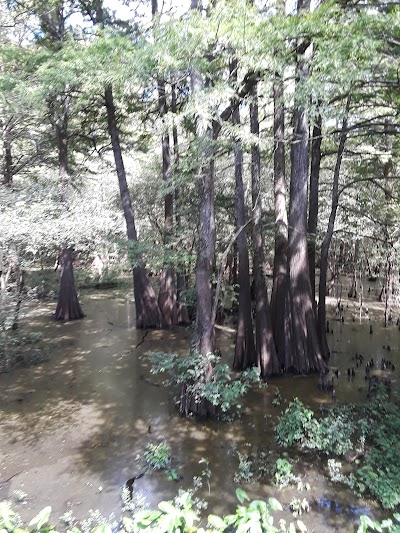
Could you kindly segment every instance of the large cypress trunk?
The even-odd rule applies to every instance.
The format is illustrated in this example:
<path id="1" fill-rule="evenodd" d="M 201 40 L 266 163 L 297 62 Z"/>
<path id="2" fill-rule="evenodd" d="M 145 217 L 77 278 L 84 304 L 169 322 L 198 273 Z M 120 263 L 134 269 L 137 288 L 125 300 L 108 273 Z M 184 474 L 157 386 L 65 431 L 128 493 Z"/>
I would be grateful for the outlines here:
<path id="1" fill-rule="evenodd" d="M 308 373 L 325 369 L 325 364 L 321 352 L 318 340 L 309 273 L 307 246 L 307 193 L 308 171 L 308 122 L 306 109 L 296 99 L 294 115 L 294 132 L 291 150 L 291 174 L 290 197 L 289 234 L 289 245 L 288 252 L 290 279 L 290 295 L 292 338 L 292 355 L 290 366 L 293 371 L 299 373 Z M 301 57 L 298 64 L 298 76 L 304 80 L 308 73 L 307 65 L 305 59 Z"/>
<path id="2" fill-rule="evenodd" d="M 108 86 L 105 91 L 105 103 L 107 112 L 108 130 L 110 136 L 118 179 L 121 200 L 126 224 L 128 242 L 135 243 L 138 241 L 134 218 L 134 214 L 127 182 L 120 144 L 115 112 L 114 100 L 111 86 Z M 140 329 L 143 328 L 157 328 L 162 326 L 162 319 L 157 300 L 146 273 L 143 263 L 140 258 L 135 263 L 133 270 L 134 284 L 134 290 L 136 314 L 136 327 Z"/>
<path id="3" fill-rule="evenodd" d="M 311 162 L 310 181 L 309 204 L 308 231 L 308 254 L 310 275 L 310 279 L 313 301 L 315 303 L 316 283 L 315 277 L 316 261 L 316 240 L 318 217 L 319 203 L 318 199 L 319 195 L 319 182 L 321 158 L 322 128 L 322 116 L 318 115 L 315 124 L 313 128 L 311 150 Z"/>
<path id="4" fill-rule="evenodd" d="M 309 64 L 308 57 L 311 49 L 308 41 L 304 39 L 299 39 L 297 45 L 296 84 L 295 92 L 293 124 L 293 136 L 291 148 L 291 173 L 290 196 L 289 231 L 288 262 L 289 268 L 289 285 L 291 320 L 291 355 L 288 367 L 295 372 L 307 374 L 316 371 L 325 370 L 326 366 L 319 346 L 314 308 L 313 304 L 309 270 L 307 247 L 308 154 L 308 118 L 307 111 L 302 101 L 300 84 L 304 83 L 309 74 Z M 297 8 L 298 12 L 310 10 L 310 0 L 298 0 Z"/>
<path id="5" fill-rule="evenodd" d="M 58 302 L 55 314 L 55 320 L 64 320 L 66 321 L 84 318 L 84 315 L 78 300 L 77 293 L 75 285 L 73 269 L 72 252 L 70 248 L 65 248 L 62 252 L 60 257 L 61 271 L 59 295 Z"/>
<path id="6" fill-rule="evenodd" d="M 277 75 L 275 79 L 273 90 L 274 104 L 274 191 L 275 213 L 275 248 L 273 274 L 273 286 L 271 300 L 271 309 L 273 333 L 278 358 L 282 368 L 286 368 L 286 341 L 288 334 L 288 316 L 289 312 L 287 252 L 288 242 L 288 226 L 286 200 L 285 163 L 284 126 L 283 79 Z"/>
<path id="7" fill-rule="evenodd" d="M 274 344 L 269 304 L 265 279 L 265 274 L 263 268 L 264 258 L 261 214 L 262 216 L 261 195 L 261 168 L 260 153 L 258 144 L 253 144 L 251 150 L 252 166 L 251 164 L 252 186 L 253 228 L 252 236 L 253 244 L 253 273 L 255 284 L 256 314 L 256 351 L 258 364 L 262 378 L 279 373 L 279 365 Z M 258 103 L 257 84 L 251 88 L 250 94 L 251 98 L 250 111 L 250 123 L 251 133 L 258 138 L 259 134 Z"/>
<path id="8" fill-rule="evenodd" d="M 320 271 L 319 296 L 318 309 L 318 330 L 322 352 L 324 359 L 328 360 L 330 355 L 326 332 L 326 292 L 328 265 L 328 259 L 329 249 L 334 230 L 334 227 L 339 200 L 339 181 L 340 171 L 347 135 L 347 123 L 351 97 L 349 95 L 347 99 L 345 114 L 342 125 L 335 167 L 333 177 L 332 192 L 331 211 L 327 228 L 321 248 Z"/>
<path id="9" fill-rule="evenodd" d="M 52 96 L 49 103 L 49 110 L 56 143 L 60 184 L 60 210 L 66 209 L 69 170 L 68 165 L 68 153 L 69 147 L 68 126 L 71 96 L 66 86 L 64 90 Z M 59 298 L 55 316 L 56 320 L 70 320 L 84 318 L 79 303 L 73 275 L 72 260 L 72 253 L 67 243 L 63 243 L 60 256 L 62 268 L 60 280 Z M 64 4 L 62 0 L 56 2 L 52 5 L 46 2 L 35 7 L 35 12 L 40 21 L 41 30 L 48 40 L 47 46 L 54 51 L 60 51 L 64 45 L 65 27 Z"/>
<path id="10" fill-rule="evenodd" d="M 294 372 L 303 373 L 309 373 L 323 369 L 324 365 L 318 341 L 312 298 L 308 263 L 306 229 L 307 202 L 308 160 L 308 133 L 307 114 L 304 108 L 295 110 L 295 129 L 291 152 L 291 184 L 290 188 L 291 204 L 289 219 L 289 246 L 288 250 L 290 277 L 290 293 L 292 336 L 292 358 L 290 366 Z"/>
<path id="11" fill-rule="evenodd" d="M 238 320 L 233 368 L 236 370 L 243 370 L 249 367 L 257 365 L 257 358 L 255 349 L 252 316 L 250 289 L 249 259 L 247 242 L 246 229 L 242 229 L 237 238 L 237 246 L 239 261 L 238 281 L 239 287 Z M 243 151 L 236 141 L 234 147 L 235 167 L 236 189 L 235 199 L 236 207 L 236 219 L 237 231 L 245 225 L 245 214 L 244 193 L 242 173 L 243 165 Z"/>

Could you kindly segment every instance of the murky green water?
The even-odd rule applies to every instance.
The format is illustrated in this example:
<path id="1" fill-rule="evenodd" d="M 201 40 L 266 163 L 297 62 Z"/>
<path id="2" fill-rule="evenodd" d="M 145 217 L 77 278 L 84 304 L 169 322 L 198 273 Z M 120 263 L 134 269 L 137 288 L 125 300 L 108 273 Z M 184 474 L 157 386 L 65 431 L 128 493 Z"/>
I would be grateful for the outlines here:
<path id="1" fill-rule="evenodd" d="M 31 307 L 23 325 L 24 330 L 43 331 L 45 344 L 50 354 L 49 360 L 34 367 L 20 369 L 0 375 L 0 499 L 14 499 L 13 490 L 21 489 L 28 494 L 27 504 L 20 507 L 23 516 L 31 518 L 36 511 L 51 503 L 55 519 L 71 508 L 77 517 L 84 518 L 90 509 L 99 509 L 106 515 L 120 512 L 120 489 L 127 480 L 140 472 L 144 449 L 149 442 L 167 441 L 172 448 L 173 464 L 183 479 L 178 483 L 167 480 L 163 474 L 147 475 L 135 482 L 134 490 L 146 496 L 151 505 L 174 496 L 179 486 L 191 487 L 193 476 L 200 474 L 204 467 L 199 461 L 205 456 L 212 471 L 210 487 L 204 486 L 200 494 L 210 502 L 209 512 L 226 512 L 235 508 L 233 475 L 239 469 L 236 449 L 244 453 L 276 453 L 271 424 L 282 409 L 271 406 L 276 385 L 286 401 L 297 396 L 315 407 L 331 402 L 330 394 L 317 391 L 317 377 L 283 377 L 272 380 L 269 388 L 252 391 L 245 400 L 245 416 L 234 423 L 202 423 L 178 418 L 171 393 L 161 386 L 161 379 L 150 374 L 148 364 L 140 356 L 152 351 L 186 353 L 192 330 L 181 328 L 170 331 L 138 331 L 134 329 L 134 305 L 116 291 L 84 293 L 82 301 L 87 317 L 82 321 L 64 324 L 54 323 L 50 317 L 54 305 Z M 397 386 L 400 365 L 399 332 L 396 326 L 385 329 L 374 320 L 374 334 L 370 335 L 368 318 L 352 321 L 354 303 L 344 303 L 345 323 L 330 318 L 333 333 L 328 336 L 332 351 L 331 365 L 340 369 L 341 375 L 336 386 L 337 402 L 364 401 L 366 394 L 364 371 L 356 368 L 355 379 L 347 379 L 347 368 L 356 365 L 352 358 L 356 352 L 363 353 L 365 359 L 388 357 L 387 345 L 391 346 L 390 357 L 396 365 L 396 371 L 392 376 L 393 386 Z M 287 507 L 293 497 L 307 497 L 313 510 L 302 519 L 314 531 L 353 531 L 359 513 L 368 508 L 377 517 L 383 516 L 377 507 L 356 498 L 351 492 L 327 482 L 323 475 L 323 466 L 311 455 L 304 455 L 301 462 L 302 479 L 311 485 L 310 493 L 298 493 L 294 488 L 280 491 L 267 484 L 254 483 L 244 487 L 252 497 L 263 498 L 274 495 Z M 233 329 L 223 327 L 218 330 L 219 346 L 228 362 L 233 352 Z M 382 311 L 377 304 L 368 311 L 375 320 Z M 272 415 L 272 419 L 264 418 L 267 413 Z"/>

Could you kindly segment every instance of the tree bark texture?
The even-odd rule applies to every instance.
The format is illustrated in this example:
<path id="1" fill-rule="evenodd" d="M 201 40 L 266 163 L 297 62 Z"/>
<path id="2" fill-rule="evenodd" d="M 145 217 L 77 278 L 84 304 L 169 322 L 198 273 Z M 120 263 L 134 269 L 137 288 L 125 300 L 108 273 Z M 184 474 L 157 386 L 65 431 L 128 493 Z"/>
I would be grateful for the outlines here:
<path id="1" fill-rule="evenodd" d="M 138 241 L 132 204 L 126 178 L 126 174 L 123 161 L 116 118 L 113 94 L 111 86 L 108 86 L 105 91 L 105 103 L 107 112 L 108 130 L 110 136 L 118 179 L 120 194 L 126 225 L 128 242 L 134 243 Z M 135 265 L 133 269 L 136 316 L 136 326 L 138 329 L 151 328 L 157 328 L 162 326 L 162 318 L 155 294 L 148 279 L 143 263 L 140 259 Z"/>
<path id="2" fill-rule="evenodd" d="M 233 148 L 235 167 L 235 195 L 236 227 L 237 231 L 242 228 L 236 239 L 235 246 L 237 250 L 239 263 L 238 280 L 239 287 L 238 310 L 238 324 L 236 334 L 235 352 L 234 356 L 233 365 L 233 370 L 243 370 L 253 366 L 257 366 L 257 358 L 255 348 L 252 317 L 250 286 L 249 259 L 246 230 L 245 226 L 246 222 L 246 215 L 243 180 L 243 151 L 239 140 L 234 139 L 233 144 Z M 240 113 L 239 106 L 233 106 L 232 119 L 233 124 L 239 126 L 240 124 Z M 231 76 L 237 82 L 237 60 L 233 60 L 231 66 Z M 232 263 L 234 263 L 232 255 Z M 236 252 L 234 256 L 236 259 Z"/>
<path id="3" fill-rule="evenodd" d="M 271 300 L 272 327 L 276 350 L 281 367 L 286 367 L 285 348 L 286 344 L 285 340 L 289 334 L 288 329 L 289 299 L 287 252 L 288 242 L 288 225 L 286 199 L 285 160 L 284 131 L 285 125 L 284 121 L 283 84 L 282 78 L 276 75 L 273 88 L 274 108 L 274 193 L 275 215 L 275 247 L 273 273 L 273 284 Z"/>
<path id="4" fill-rule="evenodd" d="M 233 366 L 233 370 L 242 370 L 257 365 L 257 358 L 255 348 L 252 317 L 250 285 L 249 260 L 246 229 L 243 229 L 236 240 L 237 246 L 239 262 L 238 280 L 239 288 L 238 317 L 238 323 L 236 335 L 235 353 L 234 357 Z M 243 180 L 243 152 L 237 140 L 234 144 L 235 174 L 236 188 L 235 193 L 236 215 L 236 224 L 237 230 L 245 225 L 245 210 Z M 239 108 L 234 113 L 234 122 L 240 118 L 235 116 L 239 114 Z"/>
<path id="5" fill-rule="evenodd" d="M 177 311 L 177 324 L 186 325 L 190 324 L 189 315 L 185 299 L 185 294 L 187 289 L 186 278 L 183 264 L 178 266 L 176 274 L 176 289 Z M 179 169 L 179 153 L 178 130 L 176 124 L 174 123 L 172 128 L 174 163 L 174 172 L 177 173 Z M 177 232 L 181 226 L 180 199 L 179 188 L 175 187 L 174 191 L 175 209 L 175 217 Z M 174 115 L 177 113 L 177 107 L 176 86 L 173 82 L 171 90 L 171 110 Z"/>
<path id="6" fill-rule="evenodd" d="M 319 345 L 311 290 L 307 250 L 307 195 L 308 173 L 308 121 L 306 109 L 295 101 L 294 122 L 294 131 L 291 149 L 291 172 L 290 195 L 289 236 L 288 258 L 290 277 L 290 298 L 291 314 L 292 348 L 288 364 L 288 370 L 305 374 L 326 369 Z M 304 78 L 308 73 L 305 58 L 301 57 L 297 66 L 299 79 Z"/>
<path id="7" fill-rule="evenodd" d="M 61 267 L 60 288 L 57 308 L 55 314 L 55 320 L 62 320 L 66 321 L 84 318 L 84 315 L 78 300 L 73 271 L 72 250 L 66 247 L 62 252 L 61 257 Z"/>
<path id="8" fill-rule="evenodd" d="M 208 131 L 208 145 L 202 155 L 203 157 L 199 187 L 200 206 L 199 243 L 196 270 L 196 298 L 197 306 L 195 336 L 195 345 L 198 352 L 203 355 L 214 353 L 215 346 L 214 327 L 212 312 L 213 307 L 212 290 L 211 280 L 213 271 L 215 248 L 215 221 L 214 198 L 214 153 L 212 133 Z"/>
<path id="9" fill-rule="evenodd" d="M 318 201 L 321 158 L 322 128 L 322 117 L 318 114 L 312 133 L 311 156 L 310 184 L 309 197 L 308 237 L 308 254 L 311 286 L 313 302 L 315 302 L 316 288 L 315 270 L 316 268 L 316 240 L 318 217 L 319 201 Z"/>
<path id="10" fill-rule="evenodd" d="M 5 122 L 3 125 L 3 155 L 4 159 L 3 166 L 3 184 L 11 188 L 12 187 L 14 170 L 13 169 L 12 144 L 11 138 L 13 126 L 13 122 L 12 117 L 6 117 Z"/>
<path id="11" fill-rule="evenodd" d="M 349 95 L 347 99 L 345 113 L 343 120 L 340 136 L 335 167 L 333 177 L 332 191 L 331 210 L 328 225 L 321 247 L 320 274 L 318 312 L 318 330 L 322 354 L 325 360 L 328 360 L 330 355 L 326 332 L 326 297 L 327 283 L 328 261 L 329 249 L 333 234 L 336 215 L 339 203 L 339 181 L 341 165 L 343 157 L 345 145 L 347 137 L 347 123 L 350 106 L 351 96 Z"/>
<path id="12" fill-rule="evenodd" d="M 158 303 L 165 326 L 173 326 L 177 324 L 177 301 L 175 277 L 174 270 L 171 265 L 166 264 L 161 277 L 159 290 Z M 168 246 L 171 240 L 173 228 L 173 192 L 168 192 L 164 198 L 164 246 Z M 171 180 L 170 140 L 168 132 L 163 132 L 162 139 L 162 177 L 166 188 Z M 158 80 L 159 102 L 159 109 L 161 120 L 165 116 L 167 109 L 165 86 L 164 80 Z"/>
<path id="13" fill-rule="evenodd" d="M 62 93 L 54 97 L 50 105 L 53 116 L 52 118 L 58 157 L 58 165 L 60 185 L 60 198 L 61 210 L 65 209 L 67 201 L 68 177 L 69 168 L 68 167 L 68 128 L 70 97 L 68 93 Z M 56 320 L 69 320 L 82 319 L 84 315 L 80 306 L 76 289 L 72 264 L 72 250 L 64 243 L 61 255 L 61 271 L 58 301 L 55 316 Z"/>
<path id="14" fill-rule="evenodd" d="M 256 313 L 255 323 L 256 333 L 256 345 L 257 361 L 262 378 L 279 373 L 279 365 L 274 344 L 269 304 L 265 279 L 265 274 L 263 270 L 263 261 L 264 257 L 262 232 L 261 223 L 262 208 L 261 203 L 261 168 L 260 153 L 258 144 L 253 144 L 251 151 L 252 198 L 253 216 L 254 219 L 252 236 L 253 244 L 253 273 L 255 285 Z M 251 99 L 250 110 L 250 123 L 251 133 L 258 138 L 259 134 L 258 103 L 258 94 L 257 85 L 254 85 L 250 92 Z"/>
<path id="15" fill-rule="evenodd" d="M 160 281 L 158 303 L 164 325 L 169 327 L 177 324 L 177 299 L 175 277 L 174 270 L 170 264 L 165 264 Z M 157 82 L 158 88 L 158 105 L 160 117 L 163 124 L 163 129 L 161 141 L 162 151 L 162 178 L 167 189 L 171 180 L 170 136 L 168 132 L 165 128 L 164 119 L 168 111 L 166 93 L 166 84 L 164 80 L 158 78 Z M 165 194 L 164 199 L 164 247 L 170 246 L 173 228 L 174 195 L 172 191 Z M 158 4 L 157 0 L 152 0 L 152 16 L 154 21 L 158 13 Z"/>

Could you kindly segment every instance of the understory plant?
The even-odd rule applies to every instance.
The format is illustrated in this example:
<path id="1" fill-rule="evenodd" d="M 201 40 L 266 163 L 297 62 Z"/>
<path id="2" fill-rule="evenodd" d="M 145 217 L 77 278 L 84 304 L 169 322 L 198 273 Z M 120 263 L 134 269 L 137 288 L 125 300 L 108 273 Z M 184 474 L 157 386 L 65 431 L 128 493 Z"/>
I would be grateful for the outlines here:
<path id="1" fill-rule="evenodd" d="M 140 510 L 129 516 L 123 516 L 118 524 L 104 523 L 93 528 L 90 533 L 111 533 L 120 526 L 120 531 L 128 533 L 139 533 L 145 531 L 153 531 L 159 533 L 226 533 L 235 531 L 239 533 L 283 533 L 308 532 L 307 527 L 299 520 L 288 525 L 282 518 L 275 526 L 274 512 L 283 510 L 281 504 L 273 498 L 266 500 L 250 500 L 246 492 L 238 488 L 236 494 L 239 504 L 236 509 L 235 513 L 223 516 L 209 515 L 206 528 L 198 527 L 201 518 L 194 509 L 191 492 L 181 491 L 174 500 L 160 502 L 156 510 Z M 51 508 L 46 506 L 29 524 L 29 529 L 23 527 L 20 519 L 7 502 L 1 502 L 0 507 L 0 532 L 5 533 L 48 533 L 54 531 L 54 526 L 48 524 Z M 83 533 L 83 529 L 77 524 L 67 531 L 75 533 Z"/>
<path id="2" fill-rule="evenodd" d="M 183 357 L 175 354 L 153 353 L 147 356 L 152 364 L 151 371 L 154 374 L 166 373 L 170 377 L 163 382 L 169 386 L 175 384 L 186 385 L 186 394 L 192 395 L 197 403 L 205 399 L 217 408 L 218 413 L 224 417 L 240 413 L 242 407 L 239 401 L 254 383 L 259 383 L 259 372 L 257 368 L 247 369 L 237 377 L 233 377 L 227 364 L 221 364 L 219 356 L 212 354 L 205 356 L 198 354 L 195 350 L 191 350 L 187 356 Z M 211 380 L 206 380 L 206 375 L 210 362 L 213 366 L 213 376 Z"/>
<path id="3" fill-rule="evenodd" d="M 300 532 L 307 533 L 308 529 L 300 519 L 288 524 L 283 518 L 276 523 L 275 513 L 283 510 L 281 505 L 275 498 L 270 498 L 266 501 L 262 500 L 250 500 L 246 492 L 240 488 L 236 488 L 236 496 L 239 503 L 236 509 L 235 513 L 222 516 L 212 514 L 208 516 L 206 528 L 199 527 L 200 518 L 198 512 L 194 508 L 191 491 L 182 491 L 171 501 L 164 501 L 159 503 L 156 510 L 141 509 L 132 513 L 128 516 L 122 516 L 118 521 L 95 517 L 78 524 L 73 516 L 63 520 L 67 527 L 67 533 L 112 533 L 117 530 L 128 533 L 154 532 L 161 533 L 292 533 Z M 3 501 L 0 505 L 0 532 L 5 533 L 57 533 L 53 525 L 49 524 L 51 509 L 50 505 L 43 509 L 25 527 L 20 517 L 11 507 L 11 503 Z M 365 515 L 361 516 L 357 533 L 366 533 L 370 531 L 393 533 L 400 533 L 400 514 L 396 513 L 392 517 L 381 522 L 377 522 Z M 291 501 L 291 510 L 298 516 L 309 510 L 308 502 L 304 499 Z M 91 512 L 95 515 L 99 512 Z"/>
<path id="4" fill-rule="evenodd" d="M 390 401 L 384 387 L 377 387 L 372 398 L 366 404 L 359 407 L 345 405 L 325 409 L 318 418 L 314 412 L 297 399 L 293 400 L 275 426 L 276 441 L 283 447 L 298 446 L 304 449 L 310 449 L 329 456 L 328 464 L 329 474 L 332 480 L 346 484 L 360 494 L 368 492 L 379 501 L 384 509 L 395 509 L 400 503 L 400 450 L 398 444 L 398 436 L 400 432 L 400 411 L 395 401 Z M 346 460 L 351 473 L 342 474 L 342 462 Z M 336 461 L 334 457 L 343 457 L 341 462 Z"/>
<path id="5" fill-rule="evenodd" d="M 293 470 L 293 466 L 287 459 L 283 458 L 278 458 L 274 466 L 274 482 L 278 487 L 283 488 L 288 486 L 291 484 L 300 482 L 300 478 L 294 475 Z"/>
<path id="6" fill-rule="evenodd" d="M 175 469 L 171 467 L 171 449 L 169 445 L 165 442 L 161 442 L 157 444 L 153 443 L 149 443 L 146 447 L 144 455 L 145 460 L 148 467 L 154 470 L 164 470 L 168 478 L 175 481 L 179 481 L 179 476 Z"/>

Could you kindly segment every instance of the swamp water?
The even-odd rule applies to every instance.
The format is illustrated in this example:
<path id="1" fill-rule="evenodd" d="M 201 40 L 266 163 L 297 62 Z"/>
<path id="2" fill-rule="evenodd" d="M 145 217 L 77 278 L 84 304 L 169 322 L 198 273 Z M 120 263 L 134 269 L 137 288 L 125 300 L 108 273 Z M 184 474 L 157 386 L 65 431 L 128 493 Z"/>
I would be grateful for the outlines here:
<path id="1" fill-rule="evenodd" d="M 148 363 L 139 357 L 154 351 L 187 353 L 192 330 L 183 328 L 167 331 L 135 331 L 134 326 L 134 304 L 116 291 L 85 292 L 81 298 L 86 317 L 83 321 L 62 324 L 51 321 L 54 304 L 29 309 L 21 327 L 22 333 L 41 331 L 49 358 L 36 366 L 0 374 L 0 501 L 8 498 L 25 519 L 31 519 L 43 506 L 52 505 L 52 522 L 70 509 L 79 520 L 87 517 L 90 509 L 99 509 L 104 516 L 121 512 L 121 488 L 129 479 L 143 472 L 143 455 L 147 444 L 165 441 L 172 447 L 172 465 L 182 478 L 178 483 L 168 480 L 163 472 L 147 474 L 133 484 L 134 493 L 144 496 L 152 509 L 162 500 L 174 498 L 179 488 L 193 487 L 193 476 L 199 476 L 204 468 L 201 459 L 206 458 L 212 473 L 209 488 L 206 482 L 198 494 L 209 502 L 207 513 L 225 513 L 233 511 L 236 505 L 234 475 L 239 469 L 238 451 L 251 456 L 261 452 L 281 457 L 283 450 L 277 450 L 272 432 L 273 422 L 295 395 L 314 408 L 331 402 L 330 394 L 317 391 L 317 377 L 282 377 L 271 380 L 268 388 L 252 390 L 244 400 L 245 411 L 242 419 L 230 423 L 185 421 L 177 416 L 171 392 L 161 387 L 162 377 L 151 375 Z M 272 485 L 261 483 L 240 484 L 252 498 L 264 499 L 274 495 L 287 511 L 282 515 L 290 522 L 289 502 L 294 498 L 306 498 L 312 509 L 301 517 L 311 532 L 353 531 L 359 515 L 365 513 L 378 519 L 385 515 L 376 504 L 359 499 L 343 486 L 330 483 L 323 475 L 326 464 L 320 463 L 310 453 L 296 456 L 301 459 L 294 469 L 311 488 L 309 492 L 299 492 L 294 488 L 279 490 Z M 388 357 L 387 345 L 391 347 L 389 358 L 396 364 L 396 370 L 391 376 L 393 387 L 398 388 L 400 357 L 400 331 L 394 326 L 384 329 L 377 320 L 373 323 L 374 333 L 370 336 L 368 320 L 352 322 L 352 303 L 344 303 L 345 323 L 330 319 L 333 332 L 328 336 L 332 352 L 330 365 L 342 371 L 336 387 L 338 402 L 362 402 L 367 396 L 363 370 L 357 371 L 354 380 L 347 379 L 347 368 L 355 365 L 354 352 L 362 353 L 366 359 Z M 234 331 L 228 327 L 218 327 L 218 346 L 229 364 L 234 345 Z M 279 388 L 284 401 L 280 407 L 272 407 L 275 387 Z M 21 490 L 27 494 L 26 504 L 17 504 L 14 490 Z M 382 316 L 382 308 L 376 304 L 370 311 L 371 318 Z"/>

